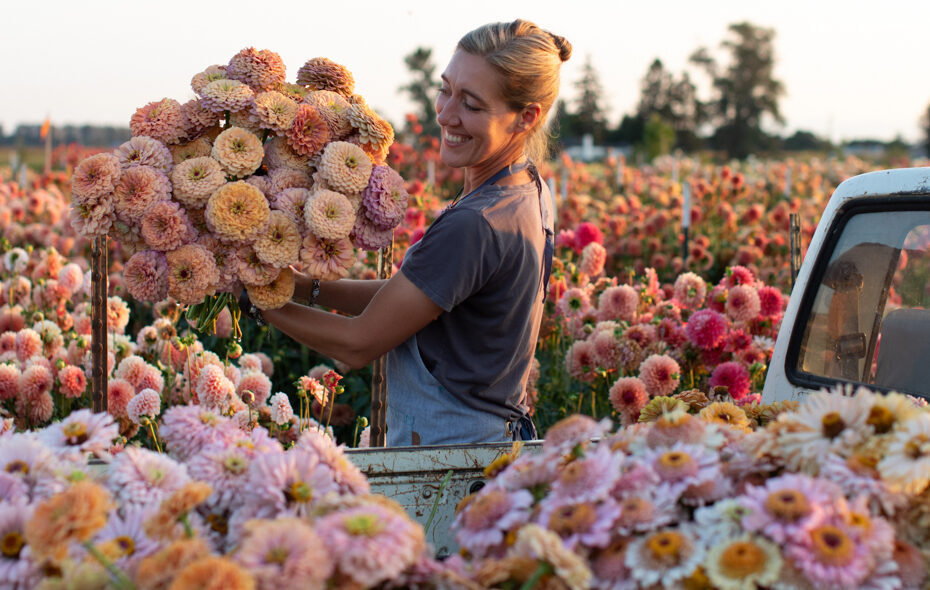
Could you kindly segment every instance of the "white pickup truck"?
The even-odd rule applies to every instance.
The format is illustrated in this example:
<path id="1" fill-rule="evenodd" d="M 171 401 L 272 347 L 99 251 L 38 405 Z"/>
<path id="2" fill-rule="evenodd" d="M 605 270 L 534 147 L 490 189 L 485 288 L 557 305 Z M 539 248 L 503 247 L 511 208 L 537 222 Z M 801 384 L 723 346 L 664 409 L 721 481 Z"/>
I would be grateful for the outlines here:
<path id="1" fill-rule="evenodd" d="M 930 397 L 930 167 L 872 172 L 846 180 L 834 192 L 819 223 L 800 270 L 777 339 L 762 396 L 764 402 L 789 399 L 841 383 L 862 384 L 883 391 L 893 390 Z M 457 549 L 450 528 L 457 502 L 484 484 L 483 467 L 510 449 L 510 445 L 483 444 L 353 450 L 348 455 L 367 475 L 374 491 L 397 499 L 419 522 L 427 522 L 435 502 L 436 513 L 427 535 L 438 554 L 447 554 Z M 453 473 L 440 500 L 440 483 L 449 471 Z M 528 443 L 523 452 L 537 452 L 540 443 Z"/>

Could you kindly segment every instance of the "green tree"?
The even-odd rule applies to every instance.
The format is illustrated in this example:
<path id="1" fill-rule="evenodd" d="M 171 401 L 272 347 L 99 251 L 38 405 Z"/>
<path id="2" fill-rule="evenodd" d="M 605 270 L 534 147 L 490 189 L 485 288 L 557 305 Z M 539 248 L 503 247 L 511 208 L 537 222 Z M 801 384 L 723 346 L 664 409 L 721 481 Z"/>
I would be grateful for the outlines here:
<path id="1" fill-rule="evenodd" d="M 665 68 L 661 60 L 657 58 L 651 64 L 641 82 L 641 91 L 639 103 L 637 107 L 637 117 L 645 124 L 649 121 L 652 114 L 656 114 L 673 127 L 676 135 L 675 146 L 691 151 L 698 148 L 700 144 L 696 131 L 704 118 L 704 105 L 698 100 L 696 87 L 686 72 L 678 79 Z"/>
<path id="2" fill-rule="evenodd" d="M 726 151 L 729 157 L 743 158 L 764 146 L 767 139 L 761 123 L 766 114 L 779 124 L 784 122 L 779 107 L 779 99 L 785 92 L 783 84 L 774 77 L 775 55 L 773 42 L 775 35 L 774 29 L 759 27 L 748 22 L 730 24 L 728 30 L 730 37 L 721 42 L 721 48 L 729 52 L 730 60 L 726 67 L 720 67 L 705 48 L 699 48 L 691 57 L 692 62 L 704 68 L 711 78 L 714 94 L 709 104 L 711 119 L 716 128 L 713 138 L 717 146 Z"/>
<path id="3" fill-rule="evenodd" d="M 437 83 L 434 78 L 436 67 L 432 60 L 432 48 L 418 47 L 411 53 L 404 57 L 404 61 L 413 78 L 411 82 L 403 86 L 399 90 L 407 93 L 418 109 L 416 115 L 424 133 L 433 136 L 438 136 L 440 131 L 436 118 L 436 114 L 434 102 Z M 408 120 L 406 129 L 408 133 L 412 132 L 412 125 Z"/>
<path id="4" fill-rule="evenodd" d="M 650 161 L 658 156 L 670 153 L 674 145 L 676 134 L 674 127 L 660 116 L 657 112 L 653 112 L 645 124 L 643 136 L 643 141 L 642 148 L 646 157 Z"/>
<path id="5" fill-rule="evenodd" d="M 599 75 L 593 64 L 589 54 L 586 58 L 582 71 L 582 75 L 576 84 L 578 95 L 576 102 L 577 107 L 573 115 L 573 131 L 578 135 L 590 133 L 596 142 L 603 142 L 605 138 L 607 129 L 605 110 L 602 105 L 603 91 Z"/>

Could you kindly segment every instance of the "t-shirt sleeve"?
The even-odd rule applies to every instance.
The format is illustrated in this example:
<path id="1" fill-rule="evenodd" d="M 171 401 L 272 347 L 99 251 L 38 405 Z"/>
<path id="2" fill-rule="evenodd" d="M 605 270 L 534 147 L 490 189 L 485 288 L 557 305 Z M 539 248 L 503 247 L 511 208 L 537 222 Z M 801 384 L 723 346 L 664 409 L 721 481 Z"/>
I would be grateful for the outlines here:
<path id="1" fill-rule="evenodd" d="M 415 285 L 443 310 L 448 312 L 482 288 L 499 268 L 501 261 L 501 247 L 496 235 L 487 220 L 478 212 L 467 209 L 452 209 L 445 212 L 435 221 L 417 244 L 404 258 L 401 269 L 405 277 Z"/>

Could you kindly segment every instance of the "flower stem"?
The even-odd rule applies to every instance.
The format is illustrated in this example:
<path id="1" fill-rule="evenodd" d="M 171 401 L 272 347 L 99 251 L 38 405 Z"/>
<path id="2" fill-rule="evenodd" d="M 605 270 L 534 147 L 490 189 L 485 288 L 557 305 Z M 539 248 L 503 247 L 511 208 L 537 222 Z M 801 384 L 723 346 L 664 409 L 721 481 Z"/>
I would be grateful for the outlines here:
<path id="1" fill-rule="evenodd" d="M 154 419 L 153 421 L 150 417 L 147 421 L 156 449 L 159 453 L 163 453 L 162 452 L 156 432 L 154 424 Z"/>
<path id="2" fill-rule="evenodd" d="M 82 543 L 87 550 L 111 575 L 119 588 L 126 590 L 136 590 L 136 587 L 126 574 L 101 552 L 89 540 Z"/>
<path id="3" fill-rule="evenodd" d="M 441 482 L 436 498 L 433 503 L 430 514 L 424 528 L 424 532 L 428 533 L 430 529 L 430 526 L 434 518 L 437 511 L 439 502 L 453 474 L 453 470 L 449 470 L 446 474 Z"/>
<path id="4" fill-rule="evenodd" d="M 520 590 L 532 590 L 536 585 L 544 576 L 553 572 L 552 566 L 547 562 L 540 562 L 540 564 L 527 581 L 521 586 Z"/>
<path id="5" fill-rule="evenodd" d="M 179 518 L 179 522 L 183 525 L 185 533 L 186 538 L 190 539 L 194 538 L 195 534 L 190 524 L 187 512 Z"/>

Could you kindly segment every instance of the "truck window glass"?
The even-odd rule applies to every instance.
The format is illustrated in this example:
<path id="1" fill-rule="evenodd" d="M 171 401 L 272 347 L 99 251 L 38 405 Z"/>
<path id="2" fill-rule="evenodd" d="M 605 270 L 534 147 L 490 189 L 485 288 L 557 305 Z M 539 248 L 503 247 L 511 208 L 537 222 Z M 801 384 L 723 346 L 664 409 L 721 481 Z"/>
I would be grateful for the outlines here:
<path id="1" fill-rule="evenodd" d="M 798 357 L 797 372 L 823 378 L 870 384 L 886 390 L 894 390 L 926 396 L 930 395 L 930 254 L 930 211 L 897 210 L 865 213 L 852 216 L 845 225 L 824 271 L 819 277 L 811 311 L 806 319 Z"/>

